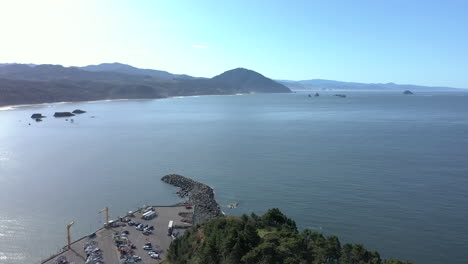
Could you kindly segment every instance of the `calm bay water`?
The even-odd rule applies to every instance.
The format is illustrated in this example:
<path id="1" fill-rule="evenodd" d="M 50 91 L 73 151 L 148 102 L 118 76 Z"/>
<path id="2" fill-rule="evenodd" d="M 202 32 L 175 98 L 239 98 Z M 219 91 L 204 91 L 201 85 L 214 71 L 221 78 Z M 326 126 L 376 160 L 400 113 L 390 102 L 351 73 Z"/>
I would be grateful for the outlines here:
<path id="1" fill-rule="evenodd" d="M 147 100 L 58 104 L 24 107 L 0 112 L 0 263 L 17 264 L 36 263 L 66 244 L 66 224 L 74 219 L 72 237 L 78 238 L 101 226 L 104 218 L 98 214 L 98 209 L 109 206 L 114 217 L 144 204 L 172 204 L 178 201 L 173 188 L 162 183 L 159 178 L 168 173 L 178 173 L 206 183 L 215 188 L 218 201 L 222 204 L 239 201 L 241 206 L 235 210 L 223 209 L 228 215 L 254 211 L 260 214 L 272 207 L 277 207 L 296 220 L 301 227 L 339 236 L 342 241 L 363 243 L 367 248 L 380 251 L 383 256 L 412 260 L 417 263 L 466 263 L 468 250 L 468 92 L 418 93 L 414 96 L 405 96 L 399 93 L 351 92 L 346 99 L 324 94 L 317 98 L 308 98 L 305 93 L 289 94 L 227 96 L 212 96 Z M 28 118 L 33 112 L 40 112 L 49 116 L 56 111 L 70 111 L 78 108 L 89 112 L 74 118 L 74 122 L 49 117 L 39 124 Z"/>

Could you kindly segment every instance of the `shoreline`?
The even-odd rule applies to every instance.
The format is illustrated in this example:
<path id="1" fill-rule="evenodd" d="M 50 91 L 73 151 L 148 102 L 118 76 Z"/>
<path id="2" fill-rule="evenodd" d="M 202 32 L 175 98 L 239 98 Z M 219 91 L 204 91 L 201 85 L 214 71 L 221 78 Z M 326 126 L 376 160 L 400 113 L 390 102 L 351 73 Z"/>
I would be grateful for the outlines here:
<path id="1" fill-rule="evenodd" d="M 197 95 L 175 96 L 156 98 L 139 98 L 107 99 L 92 100 L 78 101 L 71 101 L 51 102 L 24 104 L 0 105 L 0 111 L 4 111 L 15 110 L 19 108 L 31 107 L 40 106 L 46 106 L 63 104 L 84 103 L 114 102 L 119 101 L 134 101 L 157 100 L 170 99 L 193 98 L 211 96 L 235 96 L 248 95 L 259 94 L 257 93 L 239 93 L 237 94 L 215 94 Z M 291 90 L 293 94 L 297 92 L 301 93 L 320 92 L 352 92 L 362 92 L 385 93 L 389 93 L 400 92 L 397 90 L 353 90 L 337 89 L 335 90 Z M 468 93 L 468 89 L 457 88 L 459 90 L 429 90 L 419 91 L 424 93 L 431 92 L 443 92 Z"/>
<path id="2" fill-rule="evenodd" d="M 121 101 L 128 101 L 133 100 L 137 101 L 144 100 L 149 100 L 166 99 L 164 98 L 149 98 L 145 99 L 104 99 L 100 100 L 82 101 L 71 101 L 53 102 L 49 102 L 33 104 L 26 104 L 10 105 L 0 106 L 0 111 L 16 110 L 18 108 L 30 107 L 41 106 L 60 105 L 63 104 L 84 103 L 106 102 Z"/>
<path id="3" fill-rule="evenodd" d="M 202 95 L 194 95 L 180 96 L 176 96 L 156 98 L 146 98 L 124 99 L 102 99 L 98 100 L 78 101 L 73 101 L 51 102 L 38 103 L 28 104 L 22 104 L 6 105 L 0 106 L 0 111 L 16 110 L 16 109 L 20 108 L 40 106 L 45 106 L 65 104 L 82 103 L 95 103 L 104 102 L 127 101 L 138 101 L 153 100 L 174 99 L 198 97 L 213 96 L 233 96 L 248 95 L 251 93 L 241 93 L 237 94 L 224 94 Z"/>

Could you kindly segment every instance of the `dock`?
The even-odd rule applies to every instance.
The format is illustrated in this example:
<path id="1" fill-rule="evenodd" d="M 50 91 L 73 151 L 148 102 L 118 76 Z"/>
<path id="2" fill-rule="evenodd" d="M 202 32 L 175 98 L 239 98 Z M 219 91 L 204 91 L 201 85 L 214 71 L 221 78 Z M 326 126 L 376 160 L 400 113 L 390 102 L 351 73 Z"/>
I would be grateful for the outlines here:
<path id="1" fill-rule="evenodd" d="M 111 264 L 118 263 L 135 263 L 133 262 L 121 262 L 122 249 L 119 249 L 115 240 L 123 234 L 124 238 L 133 247 L 131 255 L 141 257 L 140 263 L 160 263 L 165 257 L 171 243 L 175 236 L 168 235 L 168 223 L 173 220 L 173 230 L 171 230 L 174 235 L 183 235 L 185 229 L 192 225 L 183 220 L 185 215 L 185 219 L 189 215 L 193 215 L 194 209 L 189 206 L 150 206 L 156 213 L 156 217 L 148 220 L 142 219 L 142 215 L 147 211 L 149 207 L 135 211 L 133 217 L 122 217 L 122 219 L 115 219 L 112 221 L 112 227 L 101 228 L 95 232 L 95 236 L 86 236 L 72 243 L 71 248 L 65 247 L 63 251 L 40 263 L 43 264 L 57 264 L 59 259 L 66 259 L 68 264 L 85 264 L 88 257 L 84 246 L 93 242 L 99 249 L 98 255 L 102 258 L 99 263 Z M 129 225 L 128 221 L 154 227 L 151 234 L 143 234 L 143 230 L 137 230 L 135 225 Z M 159 258 L 153 258 L 148 254 L 149 250 L 144 250 L 143 247 L 150 242 L 153 250 L 159 254 Z"/>

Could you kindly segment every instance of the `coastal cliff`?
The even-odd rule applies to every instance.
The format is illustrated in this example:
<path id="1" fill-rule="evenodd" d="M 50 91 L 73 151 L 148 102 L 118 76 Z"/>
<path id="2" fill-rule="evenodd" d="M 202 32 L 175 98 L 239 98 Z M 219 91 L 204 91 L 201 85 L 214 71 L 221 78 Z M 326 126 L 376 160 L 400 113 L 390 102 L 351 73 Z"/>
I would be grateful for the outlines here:
<path id="1" fill-rule="evenodd" d="M 200 224 L 210 219 L 216 217 L 224 215 L 214 197 L 214 192 L 212 188 L 207 185 L 193 180 L 184 176 L 175 174 L 170 174 L 160 178 L 164 182 L 180 188 L 180 190 L 176 193 L 182 198 L 188 197 L 187 203 L 194 206 L 193 224 Z"/>

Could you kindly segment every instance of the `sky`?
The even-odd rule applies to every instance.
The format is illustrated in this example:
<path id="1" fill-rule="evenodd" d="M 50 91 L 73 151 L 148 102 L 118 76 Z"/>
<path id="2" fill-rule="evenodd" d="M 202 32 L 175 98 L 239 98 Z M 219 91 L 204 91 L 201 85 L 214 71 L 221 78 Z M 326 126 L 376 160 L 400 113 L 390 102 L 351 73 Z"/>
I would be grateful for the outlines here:
<path id="1" fill-rule="evenodd" d="M 254 70 L 274 79 L 302 80 L 309 79 L 325 79 L 374 83 L 394 83 L 468 88 L 468 1 L 372 0 L 275 1 L 251 0 L 222 1 L 200 0 L 185 1 L 171 0 L 164 1 L 116 0 L 0 0 L 0 63 L 60 64 L 66 66 L 81 66 L 106 62 L 121 62 L 141 68 L 148 68 L 203 77 L 211 77 L 233 68 L 242 67 Z"/>

